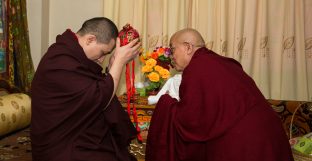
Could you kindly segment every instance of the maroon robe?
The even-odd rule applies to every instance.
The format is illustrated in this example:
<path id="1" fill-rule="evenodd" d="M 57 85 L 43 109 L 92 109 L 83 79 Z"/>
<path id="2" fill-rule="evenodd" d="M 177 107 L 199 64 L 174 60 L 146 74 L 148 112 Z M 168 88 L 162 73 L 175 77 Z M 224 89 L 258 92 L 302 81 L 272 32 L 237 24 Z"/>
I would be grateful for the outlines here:
<path id="1" fill-rule="evenodd" d="M 101 73 L 102 69 L 98 64 L 88 59 L 78 42 L 77 38 L 73 32 L 67 30 L 61 35 L 57 35 L 56 42 L 48 50 L 42 59 L 39 65 L 33 80 L 31 92 L 32 96 L 32 110 L 31 129 L 32 153 L 34 161 L 129 161 L 132 157 L 128 151 L 128 147 L 130 140 L 136 137 L 136 131 L 127 114 L 123 109 L 116 96 L 104 111 L 112 95 L 114 86 L 112 76 L 109 74 L 104 75 Z"/>
<path id="2" fill-rule="evenodd" d="M 189 64 L 182 73 L 182 80 L 179 92 L 181 101 L 178 101 L 167 94 L 162 96 L 156 106 L 148 133 L 146 149 L 146 161 L 292 161 L 293 159 L 289 143 L 285 132 L 282 127 L 281 121 L 278 116 L 272 109 L 254 82 L 243 70 L 240 64 L 233 59 L 220 56 L 205 48 L 200 48 L 195 53 Z"/>

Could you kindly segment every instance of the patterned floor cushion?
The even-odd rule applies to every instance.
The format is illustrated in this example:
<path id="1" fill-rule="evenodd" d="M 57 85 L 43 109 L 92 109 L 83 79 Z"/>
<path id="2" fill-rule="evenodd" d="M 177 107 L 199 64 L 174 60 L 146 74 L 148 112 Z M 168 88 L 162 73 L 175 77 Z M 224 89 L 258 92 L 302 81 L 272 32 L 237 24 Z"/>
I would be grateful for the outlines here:
<path id="1" fill-rule="evenodd" d="M 0 137 L 9 133 L 23 128 L 29 125 L 30 124 L 31 114 L 31 100 L 29 96 L 25 94 L 21 93 L 12 93 L 14 94 L 3 95 L 5 96 L 0 96 Z"/>

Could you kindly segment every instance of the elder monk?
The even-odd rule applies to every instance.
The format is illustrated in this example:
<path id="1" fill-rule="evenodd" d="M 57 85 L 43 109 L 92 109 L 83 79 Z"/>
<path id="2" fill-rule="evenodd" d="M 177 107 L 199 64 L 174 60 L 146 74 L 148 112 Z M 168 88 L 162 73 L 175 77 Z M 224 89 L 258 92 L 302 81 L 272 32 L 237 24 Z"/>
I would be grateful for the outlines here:
<path id="1" fill-rule="evenodd" d="M 163 95 L 158 102 L 154 111 L 147 137 L 146 161 L 293 161 L 292 153 L 290 147 L 286 134 L 283 129 L 280 119 L 267 102 L 265 98 L 257 87 L 254 81 L 244 71 L 240 63 L 233 59 L 221 56 L 206 48 L 205 43 L 199 32 L 193 29 L 184 29 L 175 33 L 170 40 L 170 44 L 172 51 L 172 57 L 176 71 L 183 71 L 181 84 L 179 89 L 180 101 L 179 101 L 167 94 Z"/>

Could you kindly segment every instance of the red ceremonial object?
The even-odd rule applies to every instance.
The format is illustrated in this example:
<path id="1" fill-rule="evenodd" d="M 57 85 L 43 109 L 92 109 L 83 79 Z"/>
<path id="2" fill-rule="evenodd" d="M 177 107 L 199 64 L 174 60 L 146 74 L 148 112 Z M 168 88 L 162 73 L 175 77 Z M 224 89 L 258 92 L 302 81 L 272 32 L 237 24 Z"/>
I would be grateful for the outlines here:
<path id="1" fill-rule="evenodd" d="M 132 28 L 130 24 L 126 24 L 120 32 L 119 32 L 118 36 L 120 39 L 121 46 L 123 46 L 127 44 L 133 40 L 137 38 L 139 38 L 139 34 L 133 27 Z"/>
<path id="2" fill-rule="evenodd" d="M 135 92 L 135 88 L 134 84 L 135 80 L 135 71 L 134 73 L 135 65 L 135 61 L 132 61 L 132 73 L 130 76 L 130 67 L 129 63 L 127 64 L 126 65 L 126 78 L 127 98 L 127 111 L 130 118 L 131 113 L 130 106 L 131 106 L 131 102 L 134 102 L 135 97 L 134 98 Z M 137 38 L 139 38 L 139 33 L 135 29 L 130 26 L 130 24 L 126 24 L 123 28 L 119 33 L 118 36 L 120 39 L 120 45 L 122 46 L 126 45 L 133 40 Z M 140 134 L 140 129 L 138 125 L 138 122 L 136 108 L 134 103 L 132 105 L 132 112 L 133 120 L 137 130 L 138 134 L 137 136 L 138 140 L 142 142 L 142 138 Z"/>

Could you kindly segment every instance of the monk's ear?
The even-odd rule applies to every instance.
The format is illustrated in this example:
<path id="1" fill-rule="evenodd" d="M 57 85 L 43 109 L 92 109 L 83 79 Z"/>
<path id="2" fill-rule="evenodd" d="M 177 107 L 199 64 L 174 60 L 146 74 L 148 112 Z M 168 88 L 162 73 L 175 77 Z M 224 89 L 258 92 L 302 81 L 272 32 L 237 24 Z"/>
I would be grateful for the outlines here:
<path id="1" fill-rule="evenodd" d="M 88 45 L 92 43 L 96 43 L 97 40 L 95 35 L 89 34 L 87 35 L 85 36 L 87 36 L 86 41 L 87 46 Z"/>
<path id="2" fill-rule="evenodd" d="M 194 45 L 190 44 L 192 43 L 185 42 L 184 45 L 186 46 L 187 54 L 192 54 L 192 53 L 194 49 Z"/>

